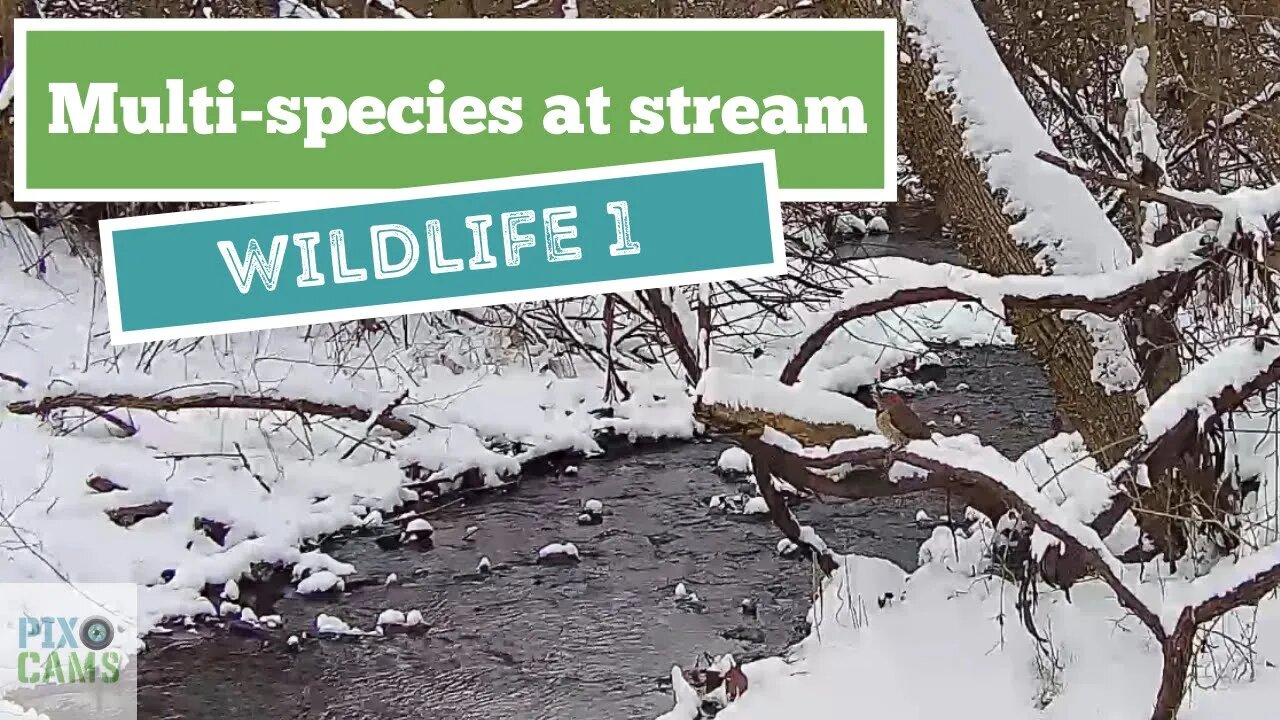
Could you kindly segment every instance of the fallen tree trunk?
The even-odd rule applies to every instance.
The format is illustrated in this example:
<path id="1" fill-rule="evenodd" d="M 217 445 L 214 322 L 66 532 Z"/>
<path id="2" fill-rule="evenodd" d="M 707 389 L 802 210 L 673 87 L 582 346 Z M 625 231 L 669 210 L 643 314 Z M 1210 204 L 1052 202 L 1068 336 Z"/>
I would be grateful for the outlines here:
<path id="1" fill-rule="evenodd" d="M 363 408 L 294 398 L 212 393 L 193 395 L 154 395 L 142 396 L 127 394 L 96 395 L 84 393 L 73 393 L 65 395 L 49 396 L 34 400 L 12 402 L 7 407 L 9 412 L 19 415 L 44 415 L 56 409 L 79 408 L 100 414 L 103 408 L 125 408 L 161 412 L 197 409 L 230 409 L 289 412 L 301 415 L 320 415 L 368 423 L 373 411 Z M 375 424 L 403 436 L 411 434 L 415 428 L 413 424 L 383 411 L 375 420 Z"/>

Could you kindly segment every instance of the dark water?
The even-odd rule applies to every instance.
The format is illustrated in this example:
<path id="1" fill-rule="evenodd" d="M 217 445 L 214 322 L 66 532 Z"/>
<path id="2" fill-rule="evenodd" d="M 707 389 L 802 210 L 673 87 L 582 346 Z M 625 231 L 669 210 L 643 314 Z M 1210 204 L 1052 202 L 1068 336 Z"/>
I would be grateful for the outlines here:
<path id="1" fill-rule="evenodd" d="M 653 718 L 671 707 L 667 678 L 672 663 L 691 664 L 702 654 L 731 652 L 743 659 L 778 653 L 802 633 L 813 579 L 806 561 L 780 559 L 775 549 L 779 534 L 765 519 L 722 515 L 708 509 L 708 498 L 749 488 L 712 472 L 722 443 L 665 446 L 614 460 L 582 463 L 579 475 L 532 478 L 511 495 L 444 510 L 430 519 L 437 530 L 435 549 L 382 551 L 369 539 L 352 539 L 327 550 L 371 579 L 397 573 L 404 585 L 360 588 L 336 600 L 316 601 L 287 596 L 278 606 L 288 624 L 283 636 L 267 642 L 211 630 L 156 639 L 140 664 L 140 717 L 199 720 L 239 716 L 268 718 L 505 719 Z M 1007 453 L 1019 453 L 1045 438 L 1052 401 L 1039 369 L 1017 351 L 987 348 L 973 351 L 942 350 L 947 370 L 940 391 L 915 401 L 920 413 L 949 433 L 955 413 L 964 418 L 960 430 L 979 433 Z M 918 545 L 929 533 L 914 522 L 917 509 L 946 512 L 938 496 L 855 502 L 805 503 L 795 512 L 839 550 L 877 555 L 914 568 Z M 322 611 L 367 629 L 386 608 L 421 610 L 431 629 L 425 634 L 308 643 L 298 654 L 287 653 L 280 639 L 303 629 Z M 954 259 L 942 243 L 872 238 L 856 251 L 880 255 L 896 244 L 897 252 L 935 261 Z M 583 554 L 573 566 L 545 566 L 532 562 L 538 548 L 550 542 L 574 542 Z M 602 526 L 577 526 L 577 510 L 588 497 L 602 500 L 609 514 Z M 700 597 L 702 611 L 678 606 L 672 594 L 679 581 Z M 758 618 L 744 617 L 739 606 L 746 597 L 758 602 Z M 491 577 L 474 573 L 482 555 L 495 564 Z M 462 538 L 471 525 L 480 527 L 472 539 Z"/>

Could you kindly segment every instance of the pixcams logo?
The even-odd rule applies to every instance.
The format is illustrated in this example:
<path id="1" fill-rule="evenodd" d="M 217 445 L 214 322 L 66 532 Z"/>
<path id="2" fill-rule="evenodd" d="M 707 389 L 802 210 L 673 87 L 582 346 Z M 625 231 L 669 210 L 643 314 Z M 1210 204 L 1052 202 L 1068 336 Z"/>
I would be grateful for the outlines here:
<path id="1" fill-rule="evenodd" d="M 117 630 L 109 620 L 100 616 L 79 617 L 69 616 L 51 616 L 39 617 L 25 616 L 18 619 L 18 637 L 17 678 L 20 683 L 32 686 L 58 684 L 99 684 L 112 685 L 120 682 L 124 656 L 118 649 L 110 649 L 117 636 Z"/>

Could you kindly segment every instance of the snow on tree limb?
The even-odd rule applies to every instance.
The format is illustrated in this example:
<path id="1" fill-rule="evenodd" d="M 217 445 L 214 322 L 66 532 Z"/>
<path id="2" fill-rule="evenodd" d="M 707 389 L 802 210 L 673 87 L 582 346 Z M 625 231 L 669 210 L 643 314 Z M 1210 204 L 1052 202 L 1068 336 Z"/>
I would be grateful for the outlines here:
<path id="1" fill-rule="evenodd" d="M 1181 275 L 1202 266 L 1216 249 L 1211 237 L 1198 230 L 1187 233 L 1139 258 L 1136 262 L 1115 271 L 1073 276 L 995 276 L 947 264 L 903 263 L 913 271 L 908 275 L 889 278 L 846 292 L 843 298 L 821 315 L 782 372 L 780 381 L 789 385 L 798 381 L 802 370 L 833 334 L 848 322 L 903 306 L 945 300 L 976 302 L 1001 318 L 1013 306 L 1086 311 L 1114 318 L 1143 303 L 1155 302 Z"/>
<path id="2" fill-rule="evenodd" d="M 1208 421 L 1240 407 L 1246 399 L 1280 379 L 1280 344 L 1271 339 L 1260 342 L 1250 338 L 1232 343 L 1189 372 L 1146 411 L 1142 419 L 1142 430 L 1149 442 L 1157 442 L 1187 418 L 1192 418 L 1195 425 L 1202 427 Z"/>
<path id="3" fill-rule="evenodd" d="M 1118 230 L 1109 221 L 1083 183 L 1044 166 L 1035 156 L 1040 150 L 1060 154 L 1005 67 L 972 3 L 952 0 L 904 0 L 901 13 L 926 59 L 932 59 L 936 74 L 935 89 L 954 93 L 953 115 L 966 126 L 964 135 L 967 148 L 982 165 L 992 186 L 1007 196 L 1009 213 L 1023 216 L 1010 230 L 1019 243 L 1031 248 L 1042 247 L 1037 258 L 1042 265 L 1051 264 L 1055 272 L 1070 274 L 1096 273 L 1120 268 L 1129 262 L 1130 252 Z"/>
<path id="4" fill-rule="evenodd" d="M 733 411 L 745 411 L 743 426 L 758 430 L 769 424 L 785 424 L 780 429 L 792 435 L 799 431 L 794 428 L 805 426 L 814 439 L 820 436 L 828 443 L 840 437 L 849 437 L 875 431 L 874 412 L 857 401 L 836 392 L 794 384 L 787 384 L 758 376 L 735 374 L 719 368 L 710 368 L 697 385 L 695 393 L 699 404 L 708 412 L 716 413 L 718 407 L 727 410 L 718 413 L 719 425 L 737 425 L 731 416 Z"/>
<path id="5" fill-rule="evenodd" d="M 1228 564 L 1222 564 L 1207 575 L 1176 589 L 1171 597 L 1162 598 L 1158 587 L 1141 583 L 1137 569 L 1125 566 L 1104 543 L 1102 537 L 1066 505 L 1058 505 L 1043 494 L 1030 477 L 1016 471 L 1014 464 L 973 436 L 935 437 L 933 441 L 917 441 L 900 450 L 890 450 L 886 440 L 876 435 L 835 442 L 828 450 L 814 448 L 798 453 L 782 445 L 776 434 L 765 434 L 747 448 L 757 457 L 761 445 L 769 445 L 768 466 L 785 481 L 800 490 L 836 497 L 859 498 L 911 493 L 932 488 L 950 487 L 961 492 L 975 490 L 1013 510 L 1060 546 L 1060 556 L 1081 558 L 1112 590 L 1121 606 L 1136 616 L 1161 643 L 1178 632 L 1178 621 L 1188 607 L 1198 625 L 1242 605 L 1253 603 L 1280 585 L 1280 542 Z M 844 467 L 843 478 L 836 480 L 822 473 Z M 907 466 L 910 472 L 896 473 L 898 466 Z M 1050 546 L 1040 545 L 1041 554 Z"/>
<path id="6" fill-rule="evenodd" d="M 869 467 L 887 474 L 898 463 L 926 472 L 926 479 L 916 479 L 904 486 L 903 492 L 915 492 L 917 485 L 971 487 L 995 497 L 1064 546 L 1072 549 L 1111 587 L 1121 605 L 1138 617 L 1157 638 L 1163 639 L 1166 633 L 1157 610 L 1159 604 L 1151 590 L 1135 582 L 1137 573 L 1125 567 L 1112 553 L 1094 530 L 1043 494 L 1030 478 L 1017 472 L 1012 463 L 995 450 L 978 442 L 973 436 L 935 437 L 935 441 L 915 441 L 902 450 L 891 450 L 884 438 L 868 437 L 834 443 L 826 455 L 802 456 L 778 447 L 777 453 L 788 453 L 795 461 L 813 469 L 831 469 L 844 465 Z M 788 482 L 802 489 L 820 493 L 822 488 L 813 486 L 803 477 L 787 477 Z"/>
<path id="7" fill-rule="evenodd" d="M 1237 606 L 1256 603 L 1280 585 L 1280 542 L 1268 545 L 1233 562 L 1220 564 L 1207 574 L 1191 582 L 1180 595 L 1181 604 L 1165 607 L 1164 622 L 1168 628 L 1187 607 L 1192 609 L 1194 619 L 1197 624 L 1211 621 Z"/>
<path id="8" fill-rule="evenodd" d="M 85 408 L 98 415 L 102 408 L 127 408 L 163 412 L 191 409 L 236 409 L 292 412 L 303 415 L 322 415 L 353 420 L 359 422 L 370 422 L 406 436 L 415 430 L 412 423 L 394 416 L 388 411 L 379 414 L 372 420 L 375 410 L 297 398 L 275 397 L 268 395 L 246 395 L 211 393 L 170 395 L 164 394 L 147 395 L 117 394 L 97 395 L 81 393 L 46 395 L 38 399 L 9 402 L 8 411 L 17 415 L 43 415 L 53 410 L 65 408 Z"/>

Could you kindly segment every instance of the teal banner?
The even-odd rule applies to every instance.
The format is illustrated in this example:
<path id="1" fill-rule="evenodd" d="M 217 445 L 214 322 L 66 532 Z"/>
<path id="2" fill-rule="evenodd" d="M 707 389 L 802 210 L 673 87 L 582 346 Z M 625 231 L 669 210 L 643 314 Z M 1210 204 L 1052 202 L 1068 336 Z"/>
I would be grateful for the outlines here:
<path id="1" fill-rule="evenodd" d="M 311 201 L 259 204 L 103 221 L 101 227 L 112 339 L 118 344 L 348 320 L 783 274 L 786 270 L 773 151 L 754 152 L 382 192 L 354 204 L 350 194 Z"/>

